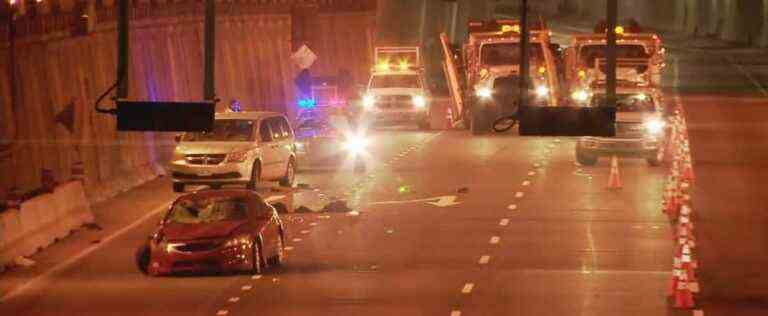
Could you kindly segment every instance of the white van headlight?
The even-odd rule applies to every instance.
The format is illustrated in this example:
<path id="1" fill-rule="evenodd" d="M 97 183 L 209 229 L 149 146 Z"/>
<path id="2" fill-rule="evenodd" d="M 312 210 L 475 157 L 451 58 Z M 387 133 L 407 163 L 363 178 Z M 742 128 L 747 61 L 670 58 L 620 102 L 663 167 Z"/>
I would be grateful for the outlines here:
<path id="1" fill-rule="evenodd" d="M 548 96 L 550 91 L 548 87 L 541 85 L 543 86 L 540 86 L 536 87 L 535 92 L 538 97 L 543 98 Z"/>
<path id="2" fill-rule="evenodd" d="M 644 125 L 648 132 L 655 135 L 661 134 L 665 126 L 665 124 L 663 121 L 656 119 L 653 120 L 645 121 Z"/>
<path id="3" fill-rule="evenodd" d="M 369 143 L 368 139 L 361 135 L 348 135 L 343 145 L 344 149 L 354 155 L 361 154 L 365 152 Z"/>
<path id="4" fill-rule="evenodd" d="M 371 109 L 375 105 L 376 99 L 375 101 L 375 96 L 370 94 L 366 94 L 363 98 L 363 107 L 366 109 Z"/>
<path id="5" fill-rule="evenodd" d="M 577 90 L 572 93 L 571 97 L 574 101 L 581 102 L 586 102 L 589 98 L 589 93 L 585 90 Z"/>
<path id="6" fill-rule="evenodd" d="M 423 108 L 426 107 L 426 101 L 425 97 L 420 95 L 417 95 L 412 97 L 412 101 L 415 107 L 419 108 Z"/>
<path id="7" fill-rule="evenodd" d="M 487 87 L 483 87 L 476 90 L 476 94 L 479 98 L 483 99 L 487 99 L 491 98 L 493 93 L 491 89 Z"/>

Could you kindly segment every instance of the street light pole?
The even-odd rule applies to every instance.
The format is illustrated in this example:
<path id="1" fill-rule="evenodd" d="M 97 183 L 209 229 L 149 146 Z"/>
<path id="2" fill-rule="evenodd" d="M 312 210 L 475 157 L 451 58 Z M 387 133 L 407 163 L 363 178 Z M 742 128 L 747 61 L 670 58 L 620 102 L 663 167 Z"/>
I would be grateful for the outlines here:
<path id="1" fill-rule="evenodd" d="M 607 3 L 606 29 L 607 37 L 607 43 L 605 55 L 607 59 L 606 80 L 606 97 L 607 105 L 610 106 L 615 107 L 617 102 L 616 89 L 617 81 L 616 70 L 617 66 L 616 55 L 616 50 L 617 32 L 616 34 L 617 23 L 618 7 L 617 0 L 608 0 Z"/>
<path id="2" fill-rule="evenodd" d="M 204 85 L 203 89 L 204 93 L 204 100 L 211 101 L 215 101 L 215 66 L 214 62 L 215 58 L 215 0 L 205 0 L 204 40 L 205 49 L 204 54 L 205 58 L 204 63 Z"/>
<path id="3" fill-rule="evenodd" d="M 520 28 L 521 32 L 520 41 L 520 57 L 519 78 L 520 76 L 519 84 L 520 94 L 519 92 L 518 107 L 521 108 L 527 105 L 528 100 L 529 72 L 529 61 L 528 57 L 529 53 L 529 26 L 527 21 L 528 9 L 527 0 L 521 0 L 520 17 Z"/>

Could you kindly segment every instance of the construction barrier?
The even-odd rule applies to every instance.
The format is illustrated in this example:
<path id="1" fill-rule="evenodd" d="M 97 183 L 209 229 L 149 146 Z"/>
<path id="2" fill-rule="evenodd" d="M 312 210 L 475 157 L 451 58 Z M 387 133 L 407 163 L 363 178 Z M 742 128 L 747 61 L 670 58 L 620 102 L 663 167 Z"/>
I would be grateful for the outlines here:
<path id="1" fill-rule="evenodd" d="M 22 203 L 19 209 L 11 209 L 0 213 L 0 266 L 5 266 L 13 262 L 16 258 L 30 256 L 39 250 L 48 246 L 58 239 L 65 237 L 73 230 L 78 228 L 84 224 L 93 222 L 94 218 L 80 181 L 72 181 L 55 187 L 53 193 L 39 195 Z"/>

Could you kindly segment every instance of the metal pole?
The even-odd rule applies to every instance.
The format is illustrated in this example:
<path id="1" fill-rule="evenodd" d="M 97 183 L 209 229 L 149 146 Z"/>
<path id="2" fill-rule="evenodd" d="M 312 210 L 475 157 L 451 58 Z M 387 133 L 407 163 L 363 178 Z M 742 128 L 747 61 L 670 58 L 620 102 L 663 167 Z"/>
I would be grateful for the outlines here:
<path id="1" fill-rule="evenodd" d="M 130 24 L 129 20 L 130 14 L 130 9 L 129 0 L 118 0 L 118 17 L 117 21 L 118 41 L 118 55 L 117 76 L 118 84 L 116 94 L 116 99 L 123 99 L 127 98 L 129 87 L 128 83 L 129 73 L 128 75 L 130 55 Z"/>
<path id="2" fill-rule="evenodd" d="M 214 87 L 215 63 L 215 0 L 205 0 L 204 40 L 204 47 L 205 51 L 204 56 L 204 80 L 203 95 L 205 100 L 214 101 L 215 99 L 215 85 Z"/>
<path id="3" fill-rule="evenodd" d="M 607 43 L 605 55 L 607 59 L 606 82 L 606 100 L 608 105 L 615 107 L 617 102 L 616 91 L 617 78 L 616 77 L 616 45 L 617 35 L 615 31 L 617 26 L 618 7 L 617 0 L 607 0 L 607 15 L 606 19 L 607 23 Z"/>
<path id="4" fill-rule="evenodd" d="M 17 92 L 16 77 L 16 65 L 15 42 L 15 24 L 14 22 L 16 13 L 14 7 L 11 7 L 10 17 L 8 21 L 9 51 L 9 65 L 8 69 L 9 73 L 9 81 L 11 92 L 10 99 L 10 106 L 13 111 L 17 110 L 16 109 L 17 100 L 16 90 Z"/>
<path id="5" fill-rule="evenodd" d="M 528 9 L 527 0 L 521 0 L 521 6 L 520 10 L 521 14 L 520 21 L 520 28 L 521 32 L 520 47 L 521 50 L 520 55 L 520 83 L 519 106 L 526 106 L 528 101 L 529 73 L 529 57 L 528 59 L 529 51 L 528 47 L 529 45 L 529 28 L 527 16 L 528 14 Z"/>

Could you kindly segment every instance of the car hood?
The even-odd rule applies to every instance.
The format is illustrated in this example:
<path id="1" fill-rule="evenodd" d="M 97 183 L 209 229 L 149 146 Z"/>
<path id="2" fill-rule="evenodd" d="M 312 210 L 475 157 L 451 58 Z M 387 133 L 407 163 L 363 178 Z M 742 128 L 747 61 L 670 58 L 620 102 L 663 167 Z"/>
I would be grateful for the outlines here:
<path id="1" fill-rule="evenodd" d="M 374 95 L 384 96 L 387 95 L 409 95 L 413 96 L 418 95 L 423 95 L 425 90 L 418 88 L 372 88 L 368 91 Z"/>
<path id="2" fill-rule="evenodd" d="M 228 236 L 234 231 L 248 222 L 243 220 L 241 221 L 225 221 L 210 223 L 193 224 L 171 223 L 165 224 L 162 231 L 167 240 L 174 241 L 187 241 L 201 239 L 207 239 L 224 238 Z"/>
<path id="3" fill-rule="evenodd" d="M 248 150 L 254 146 L 249 142 L 182 142 L 176 147 L 176 151 L 185 154 L 225 154 L 237 151 Z"/>
<path id="4" fill-rule="evenodd" d="M 616 122 L 633 123 L 641 123 L 650 120 L 656 119 L 660 119 L 660 114 L 653 112 L 616 112 Z"/>

